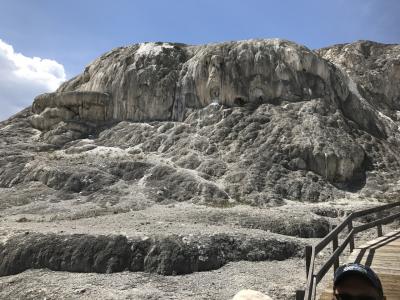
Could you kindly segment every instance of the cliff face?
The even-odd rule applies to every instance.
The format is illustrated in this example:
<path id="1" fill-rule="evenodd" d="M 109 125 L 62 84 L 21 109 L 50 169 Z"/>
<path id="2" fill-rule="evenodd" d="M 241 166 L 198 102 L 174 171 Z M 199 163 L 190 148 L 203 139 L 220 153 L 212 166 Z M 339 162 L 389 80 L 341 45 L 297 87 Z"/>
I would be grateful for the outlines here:
<path id="1" fill-rule="evenodd" d="M 399 66 L 399 46 L 364 42 L 335 46 L 313 52 L 302 46 L 283 40 L 251 40 L 198 46 L 162 43 L 147 43 L 114 49 L 91 63 L 82 74 L 66 82 L 54 93 L 41 95 L 36 98 L 32 107 L 34 114 L 30 119 L 33 126 L 43 131 L 42 136 L 48 143 L 59 146 L 100 132 L 98 142 L 116 147 L 132 148 L 164 158 L 169 157 L 185 169 L 196 170 L 199 177 L 210 176 L 212 185 L 220 179 L 222 188 L 216 188 L 218 197 L 262 201 L 274 194 L 292 199 L 315 200 L 330 199 L 338 189 L 359 189 L 365 185 L 366 173 L 377 160 L 381 166 L 386 159 L 391 170 L 398 164 L 398 153 L 387 149 L 399 149 L 399 90 L 398 86 Z M 193 144 L 196 140 L 203 144 L 199 150 Z M 116 123 L 126 120 L 133 123 Z M 242 173 L 243 169 L 255 171 Z"/>
<path id="2" fill-rule="evenodd" d="M 373 106 L 389 117 L 394 121 L 400 121 L 400 88 L 399 84 L 400 78 L 400 45 L 386 45 L 368 41 L 360 41 L 355 43 L 338 45 L 318 50 L 317 53 L 327 60 L 333 63 L 352 78 L 357 85 L 360 95 Z"/>
<path id="3" fill-rule="evenodd" d="M 212 103 L 230 106 L 239 106 L 249 103 L 278 103 L 283 100 L 294 101 L 317 98 L 329 94 L 333 94 L 333 87 L 329 84 L 326 92 L 323 90 L 325 83 L 330 83 L 331 71 L 325 61 L 309 50 L 293 43 L 280 40 L 260 40 L 254 41 L 234 42 L 201 46 L 189 46 L 177 44 L 157 43 L 147 43 L 116 49 L 102 56 L 87 67 L 84 73 L 62 85 L 56 93 L 39 96 L 35 101 L 33 107 L 35 113 L 42 113 L 47 108 L 56 106 L 67 107 L 74 111 L 76 119 L 87 121 L 119 121 L 123 120 L 138 121 L 170 120 L 183 121 L 187 110 L 203 108 Z M 104 110 L 99 110 L 97 106 L 102 106 Z M 72 119 L 69 114 L 65 120 Z M 80 111 L 75 107 L 83 107 Z"/>

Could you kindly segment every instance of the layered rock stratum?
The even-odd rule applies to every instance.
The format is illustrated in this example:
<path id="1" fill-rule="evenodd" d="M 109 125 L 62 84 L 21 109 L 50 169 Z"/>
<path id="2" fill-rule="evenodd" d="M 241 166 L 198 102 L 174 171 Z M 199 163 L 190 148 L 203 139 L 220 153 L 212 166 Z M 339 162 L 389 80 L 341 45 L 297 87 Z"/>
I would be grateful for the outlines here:
<path id="1" fill-rule="evenodd" d="M 55 271 L 110 273 L 126 271 L 130 273 L 176 275 L 231 268 L 244 262 L 254 264 L 277 260 L 286 260 L 298 265 L 304 246 L 325 235 L 340 217 L 357 208 L 394 200 L 400 193 L 400 46 L 361 41 L 314 50 L 283 40 L 253 40 L 194 46 L 172 43 L 144 43 L 115 49 L 103 55 L 86 67 L 83 73 L 61 85 L 57 91 L 35 97 L 32 106 L 0 124 L 0 212 L 1 216 L 0 275 L 17 275 L 21 284 L 36 274 L 25 270 L 46 268 Z M 166 292 L 159 275 L 145 275 L 159 283 L 152 285 L 154 298 L 145 293 L 121 294 L 118 287 L 112 294 L 118 299 L 227 299 L 241 289 L 264 287 L 266 293 L 281 299 L 291 299 L 295 288 L 263 283 L 258 287 L 234 277 L 238 290 L 211 293 L 208 289 L 195 288 L 190 280 L 183 293 L 178 282 L 172 296 Z M 75 298 L 99 297 L 87 289 Z M 34 292 L 24 288 L 19 297 L 34 297 Z M 10 294 L 8 282 L 2 282 L 3 297 Z M 244 273 L 255 267 L 240 265 Z M 54 289 L 43 296 L 60 295 Z M 224 282 L 222 277 L 214 282 Z"/>

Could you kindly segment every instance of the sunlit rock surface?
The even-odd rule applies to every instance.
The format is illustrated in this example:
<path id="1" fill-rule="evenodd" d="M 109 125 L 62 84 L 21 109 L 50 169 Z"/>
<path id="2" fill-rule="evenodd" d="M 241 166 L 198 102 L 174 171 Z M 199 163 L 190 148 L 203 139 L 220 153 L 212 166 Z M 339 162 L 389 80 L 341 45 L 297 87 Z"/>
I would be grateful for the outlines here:
<path id="1" fill-rule="evenodd" d="M 217 103 L 229 106 L 241 106 L 247 103 L 258 105 L 264 103 L 278 103 L 284 100 L 293 102 L 306 99 L 312 99 L 325 96 L 324 85 L 329 83 L 332 71 L 324 60 L 306 48 L 284 40 L 256 40 L 197 46 L 163 43 L 149 43 L 114 49 L 89 65 L 82 74 L 62 85 L 56 93 L 36 97 L 33 107 L 34 112 L 41 113 L 46 107 L 72 107 L 78 120 L 124 120 L 137 121 L 172 120 L 183 121 L 187 110 L 202 108 L 212 103 Z M 100 115 L 96 106 L 103 106 L 105 113 Z M 74 107 L 82 107 L 82 111 L 77 111 Z"/>

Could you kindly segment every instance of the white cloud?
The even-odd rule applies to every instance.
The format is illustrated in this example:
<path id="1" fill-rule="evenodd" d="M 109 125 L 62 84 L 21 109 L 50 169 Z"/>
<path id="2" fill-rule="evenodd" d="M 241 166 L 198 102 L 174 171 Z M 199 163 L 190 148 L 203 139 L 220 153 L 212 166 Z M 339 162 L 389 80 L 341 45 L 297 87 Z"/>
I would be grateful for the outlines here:
<path id="1" fill-rule="evenodd" d="M 28 57 L 14 51 L 13 47 L 0 39 L 0 121 L 4 120 L 31 104 L 35 96 L 42 93 L 56 90 L 61 83 L 66 80 L 66 76 L 64 66 L 53 60 L 36 57 Z"/>

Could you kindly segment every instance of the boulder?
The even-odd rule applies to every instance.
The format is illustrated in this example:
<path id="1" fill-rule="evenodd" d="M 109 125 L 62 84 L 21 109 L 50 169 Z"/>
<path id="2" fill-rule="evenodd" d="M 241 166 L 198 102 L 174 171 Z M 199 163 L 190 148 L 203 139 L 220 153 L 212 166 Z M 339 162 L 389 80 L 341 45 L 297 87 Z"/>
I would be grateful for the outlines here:
<path id="1" fill-rule="evenodd" d="M 233 300 L 272 300 L 272 298 L 260 292 L 252 290 L 246 289 L 248 290 L 242 290 L 237 293 L 232 299 Z"/>

